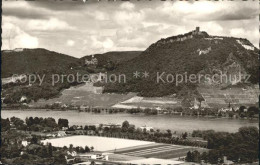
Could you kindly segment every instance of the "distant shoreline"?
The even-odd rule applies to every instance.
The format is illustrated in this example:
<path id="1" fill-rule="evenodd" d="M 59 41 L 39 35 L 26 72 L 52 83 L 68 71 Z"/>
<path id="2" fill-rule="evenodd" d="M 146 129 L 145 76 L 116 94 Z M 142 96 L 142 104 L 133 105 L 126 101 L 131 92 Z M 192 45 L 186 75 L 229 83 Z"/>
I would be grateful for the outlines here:
<path id="1" fill-rule="evenodd" d="M 205 116 L 199 115 L 200 116 L 194 115 L 182 115 L 173 113 L 159 114 L 154 115 L 142 113 L 129 113 L 125 112 L 111 113 L 103 112 L 101 113 L 89 112 L 82 110 L 66 109 L 67 110 L 55 109 L 35 108 L 30 108 L 24 109 L 18 108 L 20 109 L 10 108 L 1 108 L 1 111 L 43 111 L 64 112 L 70 112 L 85 113 L 89 113 L 98 115 L 101 114 L 106 114 L 110 115 L 119 114 L 129 114 L 133 115 L 140 114 L 150 116 L 158 116 L 169 115 L 173 116 L 188 117 L 206 118 L 210 118 L 229 119 L 248 120 L 258 120 L 260 119 L 255 117 L 253 118 L 246 118 L 248 117 L 242 118 L 241 117 L 235 118 L 231 118 L 226 116 L 218 117 L 220 116 L 206 115 Z"/>

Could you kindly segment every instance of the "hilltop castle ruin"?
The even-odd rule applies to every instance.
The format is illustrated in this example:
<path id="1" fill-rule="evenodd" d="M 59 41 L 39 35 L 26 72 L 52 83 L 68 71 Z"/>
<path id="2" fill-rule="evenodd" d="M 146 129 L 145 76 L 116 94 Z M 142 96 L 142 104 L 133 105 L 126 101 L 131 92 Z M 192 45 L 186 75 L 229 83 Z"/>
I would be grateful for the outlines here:
<path id="1" fill-rule="evenodd" d="M 196 29 L 190 32 L 183 35 L 181 35 L 170 37 L 165 39 L 161 39 L 157 44 L 159 45 L 168 43 L 179 42 L 184 41 L 188 39 L 192 39 L 195 35 L 201 35 L 204 33 L 200 31 L 200 27 L 196 27 Z"/>
<path id="2" fill-rule="evenodd" d="M 98 63 L 97 57 L 96 59 L 94 56 L 95 55 L 92 55 L 91 60 L 85 59 L 85 65 L 97 65 Z"/>

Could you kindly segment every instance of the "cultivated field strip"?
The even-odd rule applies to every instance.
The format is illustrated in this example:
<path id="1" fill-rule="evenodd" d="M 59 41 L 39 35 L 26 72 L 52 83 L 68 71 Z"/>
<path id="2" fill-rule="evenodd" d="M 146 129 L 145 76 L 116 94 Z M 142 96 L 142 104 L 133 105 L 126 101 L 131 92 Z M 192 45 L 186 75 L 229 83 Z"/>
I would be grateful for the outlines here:
<path id="1" fill-rule="evenodd" d="M 169 151 L 182 150 L 180 149 L 188 148 L 186 147 L 182 147 L 178 146 L 180 147 L 172 146 L 169 146 L 165 147 L 161 147 L 149 149 L 142 150 L 133 152 L 123 153 L 130 156 L 144 156 L 152 154 L 161 153 Z"/>
<path id="2" fill-rule="evenodd" d="M 141 149 L 147 149 L 156 147 L 161 146 L 167 146 L 167 144 L 154 143 L 150 143 L 152 144 L 141 145 L 130 147 L 118 149 L 117 148 L 115 152 L 115 150 L 106 151 L 109 152 L 123 153 L 126 152 L 137 151 Z"/>
<path id="3" fill-rule="evenodd" d="M 183 149 L 173 150 L 167 151 L 159 153 L 155 153 L 149 154 L 144 155 L 143 157 L 150 158 L 154 158 L 169 159 L 181 157 L 186 156 L 188 151 L 192 151 L 195 149 L 189 148 L 181 148 Z"/>

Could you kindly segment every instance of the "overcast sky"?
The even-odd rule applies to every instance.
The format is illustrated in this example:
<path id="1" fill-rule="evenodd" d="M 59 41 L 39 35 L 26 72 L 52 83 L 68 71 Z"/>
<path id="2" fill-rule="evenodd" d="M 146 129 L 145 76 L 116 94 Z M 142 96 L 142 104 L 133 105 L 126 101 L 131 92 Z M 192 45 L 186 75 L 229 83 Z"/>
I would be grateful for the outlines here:
<path id="1" fill-rule="evenodd" d="M 44 48 L 77 57 L 110 51 L 144 50 L 151 44 L 162 38 L 185 33 L 195 29 L 196 26 L 200 26 L 201 30 L 206 32 L 211 35 L 235 36 L 236 37 L 246 38 L 252 42 L 255 46 L 259 47 L 259 1 L 245 1 L 233 2 L 223 1 L 219 2 L 199 1 L 194 2 L 168 1 L 140 1 L 132 0 L 128 2 L 117 1 L 115 2 L 100 1 L 95 0 L 84 3 L 80 0 L 75 2 L 71 0 L 59 2 L 50 0 L 46 2 L 40 1 L 2 1 L 2 27 L 3 31 L 2 38 L 2 50 L 7 49 L 22 48 Z"/>

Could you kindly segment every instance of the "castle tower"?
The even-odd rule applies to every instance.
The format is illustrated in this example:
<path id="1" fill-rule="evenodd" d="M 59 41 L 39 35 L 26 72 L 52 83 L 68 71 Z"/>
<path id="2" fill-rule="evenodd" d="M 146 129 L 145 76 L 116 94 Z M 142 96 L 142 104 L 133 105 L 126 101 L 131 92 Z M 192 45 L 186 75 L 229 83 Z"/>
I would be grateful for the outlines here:
<path id="1" fill-rule="evenodd" d="M 200 27 L 196 27 L 196 33 L 198 34 L 200 30 Z"/>

